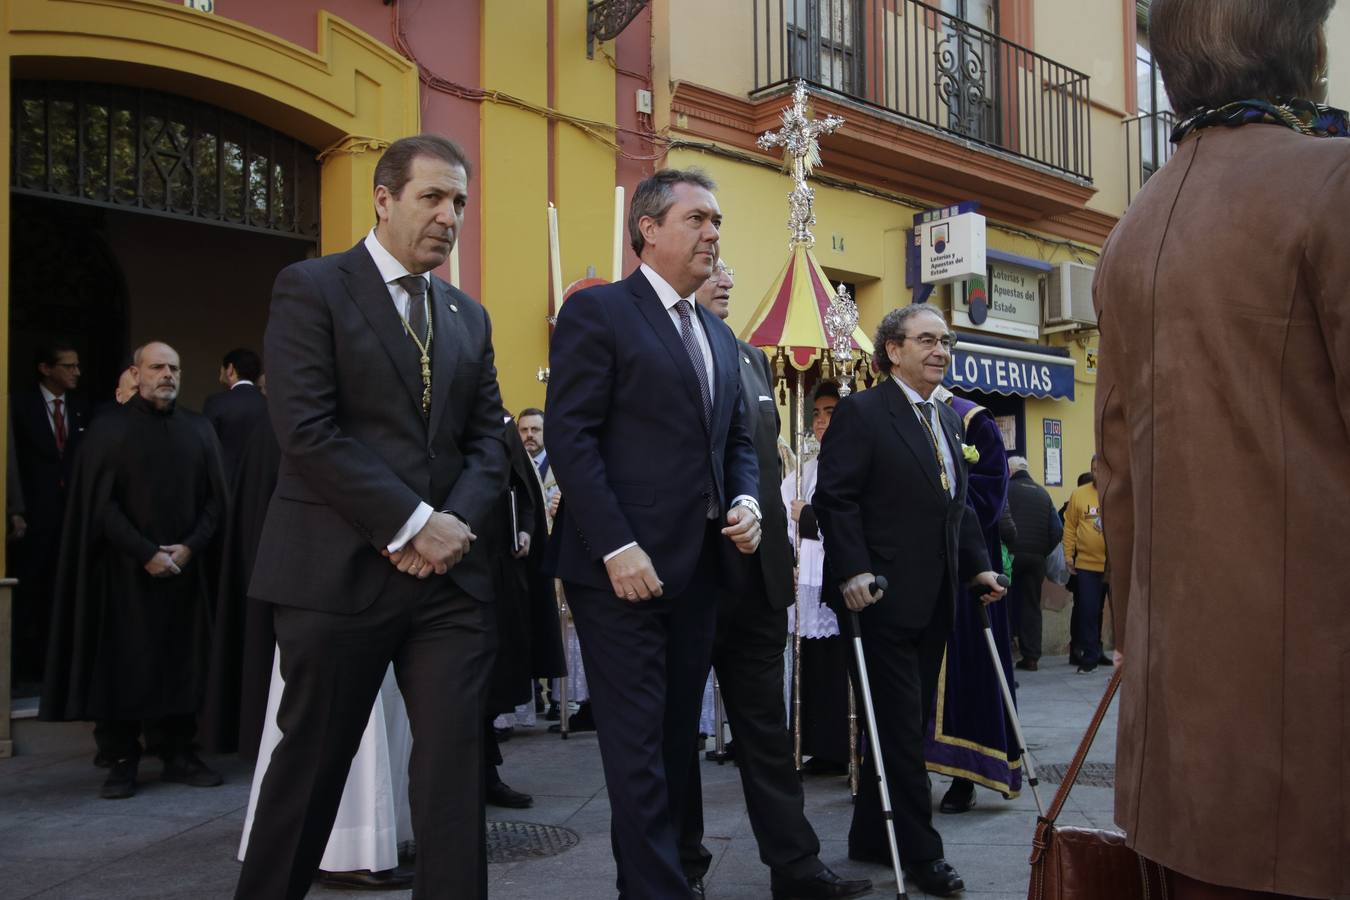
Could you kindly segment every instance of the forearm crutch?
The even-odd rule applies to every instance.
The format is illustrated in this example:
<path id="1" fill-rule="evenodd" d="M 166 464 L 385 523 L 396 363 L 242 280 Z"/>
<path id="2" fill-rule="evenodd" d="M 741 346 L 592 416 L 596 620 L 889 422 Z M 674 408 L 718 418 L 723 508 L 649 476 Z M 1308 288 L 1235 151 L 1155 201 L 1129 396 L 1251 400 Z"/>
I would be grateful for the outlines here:
<path id="1" fill-rule="evenodd" d="M 848 705 L 848 733 L 849 747 L 848 770 L 848 781 L 851 799 L 856 801 L 860 784 L 861 762 L 858 744 L 858 722 L 855 691 L 851 680 L 849 680 L 847 697 Z"/>
<path id="2" fill-rule="evenodd" d="M 857 612 L 850 610 L 848 616 L 858 673 L 859 686 L 862 697 L 871 750 L 875 763 L 883 815 L 897 887 L 897 900 L 908 900 L 904 885 L 903 870 L 894 828 L 894 818 L 881 748 L 881 742 L 876 723 L 875 711 L 864 653 L 859 616 Z M 887 580 L 883 577 L 879 575 L 869 587 L 869 593 L 874 594 L 887 589 Z"/>
<path id="3" fill-rule="evenodd" d="M 1043 817 L 1044 811 L 1037 789 L 1038 780 L 1032 763 L 1011 692 L 998 651 L 986 605 L 977 598 L 976 601 L 992 663 L 1001 690 L 1005 711 L 1013 732 L 1022 763 L 1026 773 L 1027 782 L 1030 787 L 1039 812 Z M 997 583 L 1006 590 L 1011 583 L 1006 575 L 998 575 Z"/>

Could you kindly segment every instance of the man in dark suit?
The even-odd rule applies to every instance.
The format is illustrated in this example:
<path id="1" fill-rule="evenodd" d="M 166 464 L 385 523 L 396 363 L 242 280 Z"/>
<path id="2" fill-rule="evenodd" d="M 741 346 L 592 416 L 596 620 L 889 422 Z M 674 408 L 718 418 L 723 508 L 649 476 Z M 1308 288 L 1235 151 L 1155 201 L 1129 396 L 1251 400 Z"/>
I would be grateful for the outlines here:
<path id="1" fill-rule="evenodd" d="M 245 447 L 254 427 L 267 417 L 267 401 L 257 384 L 262 372 L 261 361 L 255 352 L 246 348 L 237 348 L 226 353 L 222 361 L 219 378 L 226 390 L 208 397 L 203 408 L 203 413 L 213 426 L 221 442 L 227 476 L 233 480 Z"/>
<path id="2" fill-rule="evenodd" d="M 802 783 L 794 767 L 783 699 L 783 678 L 787 609 L 794 601 L 792 574 L 793 554 L 779 488 L 781 477 L 777 443 L 780 425 L 768 356 L 743 341 L 738 341 L 740 387 L 758 463 L 763 535 L 758 553 L 749 566 L 744 590 L 721 596 L 712 658 L 732 732 L 747 809 L 763 863 L 770 869 L 773 898 L 837 898 L 855 896 L 871 889 L 869 880 L 843 880 L 819 860 L 820 842 L 805 816 Z M 680 836 L 681 861 L 696 897 L 702 896 L 702 881 L 713 857 L 702 844 L 703 818 L 699 756 L 694 753 Z M 730 292 L 734 285 L 733 271 L 719 258 L 714 273 L 697 292 L 698 303 L 723 321 L 729 314 Z"/>
<path id="3" fill-rule="evenodd" d="M 1015 623 L 1021 657 L 1015 668 L 1037 672 L 1042 649 L 1042 588 L 1046 577 L 1047 556 L 1061 545 L 1064 528 L 1050 494 L 1030 476 L 1028 460 L 1020 456 L 1009 456 L 1007 461 L 1010 474 L 1007 502 L 1018 533 L 1013 544 L 1012 609 L 1020 614 L 1020 620 Z"/>
<path id="4" fill-rule="evenodd" d="M 987 589 L 982 598 L 988 603 L 1002 596 L 975 518 L 964 514 L 968 481 L 962 420 L 947 405 L 930 400 L 950 361 L 952 339 L 940 309 L 920 303 L 887 313 L 875 335 L 875 364 L 884 377 L 875 388 L 845 398 L 835 410 L 820 453 L 814 505 L 826 550 L 824 584 L 837 605 L 858 612 L 900 855 L 911 878 L 927 893 L 948 897 L 964 888 L 961 878 L 944 859 L 942 840 L 931 823 L 931 802 L 923 751 L 924 722 L 932 707 L 941 660 L 956 600 L 970 583 Z M 890 863 L 874 760 L 867 755 L 849 837 L 850 858 Z M 887 578 L 889 589 L 873 594 L 869 589 L 879 575 Z"/>
<path id="5" fill-rule="evenodd" d="M 35 361 L 39 381 L 36 387 L 11 396 L 13 446 L 23 498 L 22 520 L 10 521 L 15 533 L 24 535 L 14 543 L 15 573 L 19 580 L 14 609 L 13 675 L 16 684 L 42 681 L 57 560 L 73 460 L 88 423 L 88 409 L 83 398 L 75 393 L 80 377 L 79 353 L 68 343 L 56 341 L 40 349 Z"/>
<path id="6" fill-rule="evenodd" d="M 451 253 L 468 197 L 469 160 L 456 144 L 433 135 L 396 140 L 383 154 L 374 176 L 375 229 L 350 251 L 290 265 L 277 278 L 263 349 L 269 380 L 269 413 L 282 449 L 281 465 L 256 557 L 250 595 L 272 604 L 285 691 L 277 719 L 284 736 L 274 753 L 260 792 L 253 833 L 235 896 L 243 900 L 302 897 L 315 875 L 336 814 L 349 766 L 391 659 L 416 736 L 410 766 L 413 825 L 419 846 L 414 898 L 486 897 L 484 802 L 481 761 L 485 687 L 495 650 L 489 560 L 471 545 L 504 489 L 507 461 L 489 318 L 477 301 L 429 274 Z"/>
<path id="7" fill-rule="evenodd" d="M 637 185 L 629 213 L 630 241 L 643 265 L 622 282 L 580 291 L 562 307 L 551 345 L 548 402 L 550 457 L 563 498 L 549 544 L 551 568 L 563 581 L 581 642 L 610 801 L 620 896 L 650 900 L 692 897 L 677 851 L 677 829 L 714 637 L 717 587 L 744 565 L 735 552 L 754 553 L 759 541 L 758 470 L 742 407 L 736 339 L 726 325 L 693 302 L 693 294 L 711 273 L 717 255 L 721 217 L 710 178 L 698 171 L 662 170 Z"/>

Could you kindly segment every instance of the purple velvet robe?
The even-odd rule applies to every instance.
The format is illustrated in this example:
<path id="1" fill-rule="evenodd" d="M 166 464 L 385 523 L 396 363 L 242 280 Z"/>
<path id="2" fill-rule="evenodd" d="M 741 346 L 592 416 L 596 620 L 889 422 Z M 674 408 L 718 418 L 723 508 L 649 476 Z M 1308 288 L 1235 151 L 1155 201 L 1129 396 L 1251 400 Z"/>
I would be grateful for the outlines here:
<path id="1" fill-rule="evenodd" d="M 1020 761 L 1009 761 L 1018 754 L 977 608 L 978 596 L 968 591 L 960 594 L 939 679 L 934 715 L 930 716 L 924 754 L 930 771 L 962 777 L 1012 798 L 1021 791 L 1022 773 Z M 968 506 L 978 519 L 992 565 L 1000 567 L 1002 556 L 998 525 L 1006 500 L 1008 477 L 1007 456 L 994 415 L 967 399 L 952 396 L 950 404 L 966 423 L 966 439 L 979 451 L 980 459 L 969 466 Z M 1010 686 L 1014 685 L 1007 603 L 1006 598 L 988 607 L 1001 665 Z"/>

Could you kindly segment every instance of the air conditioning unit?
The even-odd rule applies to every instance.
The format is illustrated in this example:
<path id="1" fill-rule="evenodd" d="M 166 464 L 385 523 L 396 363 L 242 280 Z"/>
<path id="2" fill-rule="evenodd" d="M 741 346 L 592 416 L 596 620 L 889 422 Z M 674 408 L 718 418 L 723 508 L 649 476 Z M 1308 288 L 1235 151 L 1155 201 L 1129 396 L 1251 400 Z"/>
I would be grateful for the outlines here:
<path id="1" fill-rule="evenodd" d="M 1047 326 L 1068 325 L 1096 326 L 1097 321 L 1092 299 L 1092 284 L 1096 267 L 1066 261 L 1053 268 L 1047 278 L 1047 296 L 1043 323 Z"/>

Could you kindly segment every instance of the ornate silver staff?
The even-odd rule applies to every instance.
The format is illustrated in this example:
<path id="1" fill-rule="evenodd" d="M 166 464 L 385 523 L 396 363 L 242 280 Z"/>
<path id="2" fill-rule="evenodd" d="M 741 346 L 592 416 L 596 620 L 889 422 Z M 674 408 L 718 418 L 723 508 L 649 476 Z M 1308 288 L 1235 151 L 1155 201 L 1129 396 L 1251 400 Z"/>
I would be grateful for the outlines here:
<path id="1" fill-rule="evenodd" d="M 788 223 L 791 234 L 789 247 L 795 261 L 799 256 L 808 256 L 815 240 L 809 228 L 816 222 L 813 211 L 814 192 L 807 182 L 813 168 L 820 163 L 819 136 L 835 132 L 845 122 L 841 117 L 828 115 L 820 119 L 809 119 L 808 94 L 805 82 L 799 80 L 794 88 L 792 104 L 781 112 L 782 128 L 761 134 L 756 144 L 764 150 L 782 147 L 794 184 L 788 197 L 790 212 Z M 793 719 L 794 763 L 800 773 L 802 763 L 801 742 L 801 693 L 800 688 L 801 606 L 798 569 L 794 566 L 793 693 Z M 794 420 L 797 457 L 795 469 L 795 499 L 802 500 L 802 467 L 806 438 L 804 410 L 804 373 L 794 367 L 794 397 L 796 404 Z M 786 353 L 791 352 L 790 341 L 771 341 L 784 363 Z M 794 547 L 799 561 L 801 537 L 797 528 Z M 780 368 L 785 377 L 787 366 Z M 814 260 L 803 260 L 814 266 Z"/>
<path id="2" fill-rule="evenodd" d="M 728 758 L 725 736 L 725 708 L 720 689 L 720 682 L 714 670 L 713 679 L 714 711 L 713 723 L 714 730 L 713 735 L 714 747 L 705 753 L 705 758 L 716 762 L 720 765 L 724 764 Z"/>
<path id="3" fill-rule="evenodd" d="M 859 322 L 859 312 L 846 286 L 840 283 L 824 318 L 824 324 L 830 340 L 832 360 L 838 371 L 838 385 L 841 398 L 846 397 L 852 392 L 853 369 L 856 361 L 853 336 Z M 848 685 L 849 753 L 848 776 L 851 795 L 856 798 L 860 782 L 860 763 L 858 745 L 858 725 L 856 701 L 851 678 Z"/>

